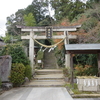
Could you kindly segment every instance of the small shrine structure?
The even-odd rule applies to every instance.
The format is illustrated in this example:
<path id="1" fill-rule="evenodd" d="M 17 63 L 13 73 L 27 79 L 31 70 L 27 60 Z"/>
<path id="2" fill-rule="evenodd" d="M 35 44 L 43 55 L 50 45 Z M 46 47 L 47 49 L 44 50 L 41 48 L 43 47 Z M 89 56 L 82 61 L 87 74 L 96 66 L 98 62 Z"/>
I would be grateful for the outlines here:
<path id="1" fill-rule="evenodd" d="M 67 52 L 65 53 L 70 55 L 70 63 L 71 67 L 70 65 L 71 69 L 71 83 L 73 83 L 73 70 L 74 72 L 73 67 L 73 54 L 98 54 L 98 75 L 100 78 L 100 44 L 66 44 L 65 47 L 66 51 Z"/>

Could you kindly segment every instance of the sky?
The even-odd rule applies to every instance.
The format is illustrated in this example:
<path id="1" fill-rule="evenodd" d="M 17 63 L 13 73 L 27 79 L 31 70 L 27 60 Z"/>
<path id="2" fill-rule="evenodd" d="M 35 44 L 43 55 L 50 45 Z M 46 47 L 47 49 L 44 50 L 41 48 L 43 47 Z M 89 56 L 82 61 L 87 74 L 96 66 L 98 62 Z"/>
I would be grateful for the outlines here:
<path id="1" fill-rule="evenodd" d="M 11 15 L 18 11 L 18 9 L 24 9 L 25 8 L 32 3 L 33 0 L 1 0 L 0 5 L 0 36 L 5 36 L 6 26 L 7 25 L 5 25 L 7 21 L 6 18 Z"/>

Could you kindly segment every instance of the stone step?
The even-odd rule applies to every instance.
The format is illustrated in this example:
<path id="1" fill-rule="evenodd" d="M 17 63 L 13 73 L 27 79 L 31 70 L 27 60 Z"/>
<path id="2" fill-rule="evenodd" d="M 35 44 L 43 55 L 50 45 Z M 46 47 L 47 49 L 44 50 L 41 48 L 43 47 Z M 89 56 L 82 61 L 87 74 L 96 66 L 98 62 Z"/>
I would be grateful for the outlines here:
<path id="1" fill-rule="evenodd" d="M 38 75 L 34 76 L 35 81 L 36 79 L 39 80 L 46 80 L 44 79 L 48 80 L 52 80 L 56 79 L 54 80 L 64 79 L 64 75 L 62 74 L 48 74 L 44 75 Z"/>
<path id="2" fill-rule="evenodd" d="M 65 83 L 64 78 L 63 71 L 60 69 L 40 69 L 42 70 L 37 70 L 35 71 L 36 73 L 34 76 L 33 80 L 31 82 L 24 85 L 22 86 L 36 87 L 60 87 L 64 86 Z"/>
<path id="3" fill-rule="evenodd" d="M 64 80 L 65 79 L 53 80 L 35 80 L 35 79 L 31 82 L 35 81 L 33 82 L 63 82 Z"/>
<path id="4" fill-rule="evenodd" d="M 60 87 L 64 86 L 65 82 L 63 81 L 39 81 L 33 80 L 35 81 L 32 81 L 28 84 L 22 86 L 29 87 Z"/>
<path id="5" fill-rule="evenodd" d="M 45 74 L 43 75 L 48 74 L 54 74 L 52 73 L 56 74 L 60 73 L 63 74 L 63 73 L 62 69 L 40 69 L 42 70 L 37 70 L 35 71 L 37 75 L 38 74 L 42 74 L 40 75 Z"/>
<path id="6" fill-rule="evenodd" d="M 55 54 L 53 50 L 50 51 L 52 52 L 47 52 L 49 51 L 49 47 L 44 53 L 44 58 L 43 63 L 45 64 L 43 64 L 45 69 L 53 69 L 58 68 L 57 60 L 55 56 Z"/>

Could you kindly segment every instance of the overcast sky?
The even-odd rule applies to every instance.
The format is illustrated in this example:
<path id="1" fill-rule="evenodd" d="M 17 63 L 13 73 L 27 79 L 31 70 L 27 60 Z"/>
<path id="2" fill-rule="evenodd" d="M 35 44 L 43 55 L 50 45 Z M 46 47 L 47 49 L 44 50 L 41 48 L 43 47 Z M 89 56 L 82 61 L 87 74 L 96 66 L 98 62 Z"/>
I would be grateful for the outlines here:
<path id="1" fill-rule="evenodd" d="M 3 35 L 3 37 L 6 30 L 6 25 L 5 27 L 6 22 L 6 18 L 12 14 L 13 14 L 19 10 L 17 9 L 24 9 L 25 8 L 32 3 L 33 0 L 1 0 L 0 5 L 0 36 Z"/>

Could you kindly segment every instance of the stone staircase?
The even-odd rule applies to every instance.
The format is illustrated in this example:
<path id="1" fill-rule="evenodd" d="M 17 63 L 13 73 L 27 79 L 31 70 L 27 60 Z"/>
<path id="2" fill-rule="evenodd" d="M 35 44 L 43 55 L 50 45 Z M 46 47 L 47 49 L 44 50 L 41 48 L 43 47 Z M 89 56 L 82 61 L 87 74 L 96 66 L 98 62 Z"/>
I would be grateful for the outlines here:
<path id="1" fill-rule="evenodd" d="M 65 83 L 64 78 L 63 71 L 60 69 L 40 69 L 42 70 L 38 70 L 34 71 L 36 72 L 36 75 L 35 75 L 33 80 L 29 83 L 26 85 L 25 86 L 39 87 L 60 87 L 64 86 Z"/>
<path id="2" fill-rule="evenodd" d="M 51 50 L 50 53 L 48 48 L 44 53 L 44 61 L 43 59 L 44 66 L 43 64 L 45 70 L 46 69 L 57 69 L 58 67 L 57 60 L 54 53 L 54 50 Z"/>

